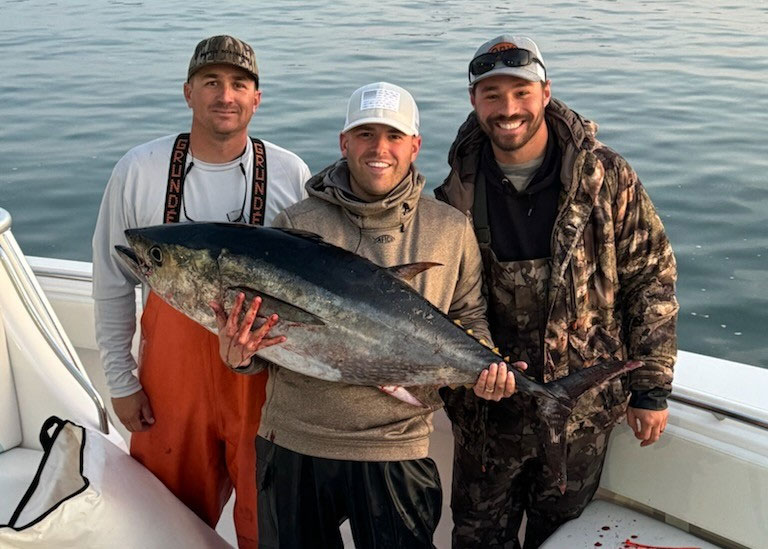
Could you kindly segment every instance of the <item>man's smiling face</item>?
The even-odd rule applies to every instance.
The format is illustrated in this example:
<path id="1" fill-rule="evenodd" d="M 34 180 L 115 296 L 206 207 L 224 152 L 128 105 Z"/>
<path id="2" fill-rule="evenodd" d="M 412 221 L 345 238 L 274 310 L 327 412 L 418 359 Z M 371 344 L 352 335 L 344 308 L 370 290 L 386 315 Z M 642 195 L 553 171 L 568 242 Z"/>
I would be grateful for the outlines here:
<path id="1" fill-rule="evenodd" d="M 342 154 L 347 160 L 349 168 L 351 189 L 358 198 L 371 202 L 386 196 L 405 178 L 418 154 L 421 144 L 421 137 L 407 135 L 392 127 L 382 124 L 365 124 L 351 129 L 340 135 L 340 146 Z"/>
<path id="2" fill-rule="evenodd" d="M 534 82 L 507 75 L 500 75 L 487 78 L 477 83 L 470 93 L 470 98 L 481 127 L 491 140 L 497 161 L 511 163 L 522 163 L 537 157 L 545 149 L 547 134 L 544 119 L 545 109 L 551 98 L 550 83 Z"/>
<path id="3" fill-rule="evenodd" d="M 222 64 L 207 66 L 196 72 L 184 86 L 184 94 L 188 105 L 193 111 L 193 129 L 205 133 L 212 138 L 224 138 L 241 133 L 247 132 L 247 127 L 260 101 L 261 95 L 252 76 L 241 68 Z"/>

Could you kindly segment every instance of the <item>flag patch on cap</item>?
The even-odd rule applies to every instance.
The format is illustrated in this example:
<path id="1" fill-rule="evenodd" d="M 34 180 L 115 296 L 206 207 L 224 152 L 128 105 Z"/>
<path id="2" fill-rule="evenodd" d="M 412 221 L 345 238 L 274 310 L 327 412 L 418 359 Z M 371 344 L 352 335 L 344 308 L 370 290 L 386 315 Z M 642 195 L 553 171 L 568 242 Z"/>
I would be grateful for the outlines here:
<path id="1" fill-rule="evenodd" d="M 366 90 L 361 97 L 360 111 L 372 109 L 383 109 L 398 112 L 400 105 L 400 94 L 398 91 L 386 89 Z"/>

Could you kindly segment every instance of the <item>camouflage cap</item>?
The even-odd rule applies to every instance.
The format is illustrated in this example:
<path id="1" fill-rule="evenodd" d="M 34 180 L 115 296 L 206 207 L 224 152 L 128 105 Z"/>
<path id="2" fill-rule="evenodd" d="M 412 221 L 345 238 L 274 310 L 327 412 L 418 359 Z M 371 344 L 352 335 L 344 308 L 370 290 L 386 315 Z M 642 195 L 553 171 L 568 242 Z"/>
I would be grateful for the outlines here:
<path id="1" fill-rule="evenodd" d="M 204 39 L 198 43 L 189 64 L 187 80 L 191 78 L 195 72 L 206 66 L 216 64 L 226 64 L 244 69 L 258 81 L 258 69 L 253 48 L 245 42 L 228 35 L 219 35 Z"/>

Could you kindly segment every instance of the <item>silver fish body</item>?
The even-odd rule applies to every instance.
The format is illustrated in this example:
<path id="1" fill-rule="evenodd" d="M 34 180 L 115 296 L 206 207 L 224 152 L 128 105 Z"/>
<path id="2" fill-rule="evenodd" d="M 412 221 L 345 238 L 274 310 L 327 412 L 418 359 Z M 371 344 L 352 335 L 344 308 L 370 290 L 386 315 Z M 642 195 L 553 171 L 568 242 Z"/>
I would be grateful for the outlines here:
<path id="1" fill-rule="evenodd" d="M 172 306 L 215 333 L 218 329 L 209 302 L 218 300 L 229 310 L 238 292 L 244 292 L 248 298 L 258 295 L 263 298 L 260 315 L 278 314 L 281 320 L 270 333 L 287 337 L 284 343 L 258 351 L 260 356 L 280 366 L 324 380 L 371 386 L 462 385 L 473 384 L 482 370 L 502 358 L 469 335 L 400 278 L 434 266 L 429 263 L 383 268 L 353 253 L 326 243 L 314 235 L 288 230 L 219 223 L 185 223 L 126 230 L 126 236 L 131 248 L 115 247 L 126 266 Z M 534 395 L 547 432 L 543 437 L 547 459 L 553 470 L 560 471 L 560 488 L 565 489 L 565 423 L 578 397 L 585 391 L 640 366 L 640 362 L 613 362 L 602 363 L 543 385 L 514 370 L 517 392 Z"/>
<path id="2" fill-rule="evenodd" d="M 132 250 L 119 249 L 120 254 L 135 273 L 169 304 L 215 333 L 217 324 L 208 302 L 215 300 L 230 306 L 238 292 L 244 292 L 248 298 L 258 295 L 263 299 L 260 315 L 278 314 L 281 320 L 271 333 L 286 336 L 286 343 L 259 351 L 260 356 L 284 367 L 321 379 L 364 385 L 444 385 L 473 383 L 482 369 L 500 358 L 469 335 L 393 273 L 397 270 L 384 269 L 356 255 L 298 232 L 231 224 L 189 223 L 130 230 L 126 232 Z"/>

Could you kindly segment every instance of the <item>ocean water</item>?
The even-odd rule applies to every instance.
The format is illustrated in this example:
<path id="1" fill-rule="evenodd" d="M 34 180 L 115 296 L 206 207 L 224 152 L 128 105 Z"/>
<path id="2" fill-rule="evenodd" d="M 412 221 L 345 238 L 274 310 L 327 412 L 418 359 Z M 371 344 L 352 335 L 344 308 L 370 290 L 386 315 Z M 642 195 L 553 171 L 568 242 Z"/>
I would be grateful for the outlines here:
<path id="1" fill-rule="evenodd" d="M 679 264 L 680 347 L 686 349 L 768 368 L 768 145 L 768 3 L 724 0 L 641 1 L 615 0 L 556 1 L 535 6 L 498 1 L 444 0 L 392 0 L 388 2 L 293 0 L 278 2 L 234 0 L 217 4 L 189 1 L 4 0 L 0 6 L 0 206 L 12 212 L 14 234 L 28 255 L 90 260 L 90 241 L 102 192 L 115 162 L 132 146 L 156 137 L 189 129 L 190 114 L 183 100 L 182 85 L 193 46 L 203 37 L 227 32 L 247 40 L 257 49 L 264 101 L 251 124 L 251 133 L 298 152 L 315 172 L 339 157 L 338 136 L 348 95 L 361 84 L 385 79 L 410 89 L 420 106 L 424 144 L 417 164 L 427 177 L 430 192 L 447 174 L 446 154 L 458 127 L 470 110 L 466 87 L 467 64 L 478 44 L 503 32 L 527 34 L 537 40 L 546 61 L 554 95 L 600 125 L 600 139 L 627 157 L 648 189 L 671 238 Z"/>

